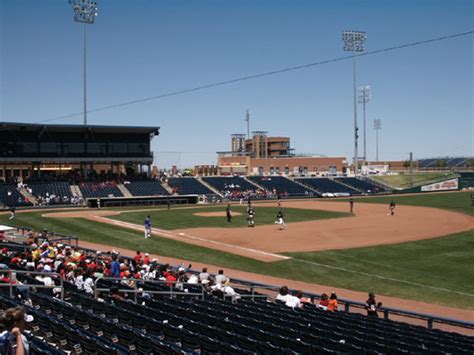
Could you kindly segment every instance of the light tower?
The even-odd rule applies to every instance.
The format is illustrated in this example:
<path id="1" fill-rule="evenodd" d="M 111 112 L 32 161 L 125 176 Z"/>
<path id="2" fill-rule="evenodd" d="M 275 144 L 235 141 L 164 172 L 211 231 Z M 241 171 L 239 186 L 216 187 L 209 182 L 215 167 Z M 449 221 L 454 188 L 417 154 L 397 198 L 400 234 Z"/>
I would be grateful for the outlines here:
<path id="1" fill-rule="evenodd" d="M 371 96 L 370 91 L 370 86 L 361 86 L 363 87 L 359 87 L 359 103 L 363 103 L 363 138 L 364 162 L 367 158 L 366 151 L 366 105 L 370 100 Z"/>
<path id="2" fill-rule="evenodd" d="M 246 112 L 246 116 L 245 120 L 247 124 L 247 139 L 250 139 L 250 113 L 248 108 Z"/>
<path id="3" fill-rule="evenodd" d="M 343 46 L 344 51 L 348 51 L 352 52 L 353 72 L 353 95 L 354 117 L 354 158 L 355 174 L 358 174 L 358 133 L 357 110 L 357 102 L 356 79 L 356 70 L 355 53 L 364 51 L 364 43 L 367 38 L 366 32 L 360 31 L 344 31 L 343 34 L 344 48 Z"/>
<path id="4" fill-rule="evenodd" d="M 97 3 L 95 1 L 87 0 L 69 0 L 69 2 L 72 7 L 74 11 L 74 20 L 84 24 L 83 29 L 83 43 L 84 51 L 83 66 L 84 64 L 83 73 L 83 85 L 84 83 L 83 92 L 84 97 L 83 99 L 83 103 L 84 125 L 87 125 L 87 35 L 86 24 L 93 24 L 98 13 Z"/>
<path id="5" fill-rule="evenodd" d="M 379 129 L 380 131 L 382 127 L 381 124 L 381 120 L 379 119 L 374 119 L 374 129 L 376 132 L 376 159 L 377 163 L 379 160 L 379 156 L 378 141 L 378 135 Z"/>

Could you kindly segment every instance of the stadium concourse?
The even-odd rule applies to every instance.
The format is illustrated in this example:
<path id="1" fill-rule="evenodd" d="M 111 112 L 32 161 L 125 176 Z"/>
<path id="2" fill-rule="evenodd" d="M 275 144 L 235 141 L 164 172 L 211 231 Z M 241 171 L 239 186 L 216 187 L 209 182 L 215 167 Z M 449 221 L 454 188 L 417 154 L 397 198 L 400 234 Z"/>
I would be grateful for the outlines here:
<path id="1" fill-rule="evenodd" d="M 0 289 L 1 308 L 5 310 L 10 307 L 23 306 L 31 317 L 28 335 L 33 354 L 92 353 L 173 354 L 222 353 L 271 354 L 279 352 L 289 354 L 367 352 L 372 353 L 415 352 L 470 353 L 474 350 L 474 338 L 375 317 L 377 311 L 368 312 L 368 316 L 341 311 L 332 311 L 320 301 L 301 297 L 294 306 L 276 301 L 265 293 L 257 293 L 258 298 L 252 299 L 252 294 L 239 286 L 230 284 L 229 274 L 223 270 L 213 277 L 205 268 L 201 273 L 190 271 L 192 266 L 182 262 L 176 266 L 161 264 L 146 253 L 137 252 L 129 257 L 115 250 L 109 251 L 86 250 L 55 242 L 47 242 L 42 234 L 29 233 L 28 246 L 12 243 L 3 243 L 0 256 L 2 283 L 7 286 Z M 15 292 L 8 296 L 9 285 L 14 285 Z M 277 298 L 284 298 L 284 290 L 280 290 Z M 28 290 L 24 285 L 35 285 L 34 290 Z M 175 294 L 165 295 L 171 289 Z"/>

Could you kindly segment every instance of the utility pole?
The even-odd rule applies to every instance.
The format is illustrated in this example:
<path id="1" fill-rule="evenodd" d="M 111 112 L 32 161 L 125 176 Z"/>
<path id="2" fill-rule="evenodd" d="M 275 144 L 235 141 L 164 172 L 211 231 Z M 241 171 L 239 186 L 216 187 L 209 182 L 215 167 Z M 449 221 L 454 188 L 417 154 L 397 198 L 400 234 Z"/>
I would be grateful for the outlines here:
<path id="1" fill-rule="evenodd" d="M 413 153 L 411 152 L 409 153 L 410 159 L 410 187 L 413 187 L 414 184 L 413 179 Z"/>

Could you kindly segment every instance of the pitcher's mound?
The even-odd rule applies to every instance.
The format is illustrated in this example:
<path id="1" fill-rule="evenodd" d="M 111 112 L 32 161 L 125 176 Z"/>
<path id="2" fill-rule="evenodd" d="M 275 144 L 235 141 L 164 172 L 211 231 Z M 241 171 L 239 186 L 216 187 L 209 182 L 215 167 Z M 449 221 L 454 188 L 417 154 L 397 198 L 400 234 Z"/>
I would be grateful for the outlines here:
<path id="1" fill-rule="evenodd" d="M 209 217 L 226 217 L 226 212 L 224 211 L 217 211 L 215 212 L 202 212 L 194 213 L 192 214 L 196 216 Z M 238 212 L 232 212 L 232 216 L 237 216 L 242 214 Z"/>

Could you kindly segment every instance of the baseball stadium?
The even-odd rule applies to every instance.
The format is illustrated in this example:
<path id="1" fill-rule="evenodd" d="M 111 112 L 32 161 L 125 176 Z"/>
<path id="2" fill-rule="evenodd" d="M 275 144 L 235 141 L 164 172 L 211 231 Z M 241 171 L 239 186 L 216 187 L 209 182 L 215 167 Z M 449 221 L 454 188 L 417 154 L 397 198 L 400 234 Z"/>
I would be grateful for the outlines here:
<path id="1" fill-rule="evenodd" d="M 9 121 L 6 117 L 0 123 L 0 341 L 1 354 L 385 354 L 474 354 L 474 156 L 450 156 L 434 153 L 432 157 L 384 160 L 377 158 L 369 161 L 364 147 L 358 152 L 357 113 L 354 129 L 354 156 L 349 158 L 343 150 L 338 154 L 300 154 L 292 147 L 290 134 L 273 136 L 267 131 L 250 131 L 250 114 L 246 111 L 247 133 L 229 133 L 231 150 L 224 151 L 215 143 L 215 157 L 210 164 L 197 160 L 187 168 L 178 164 L 158 166 L 167 132 L 158 125 L 139 124 L 91 124 L 87 122 L 85 67 L 84 61 L 84 124 Z M 76 21 L 93 24 L 98 4 L 89 0 L 70 0 Z M 355 38 L 366 40 L 365 33 L 344 31 L 345 46 L 354 45 Z M 364 105 L 369 101 L 362 87 L 358 103 Z"/>

